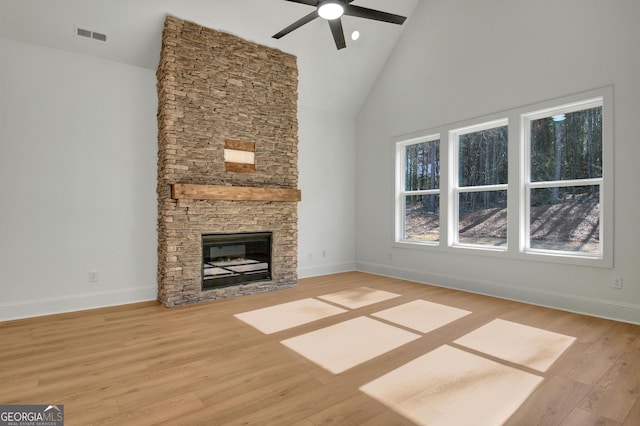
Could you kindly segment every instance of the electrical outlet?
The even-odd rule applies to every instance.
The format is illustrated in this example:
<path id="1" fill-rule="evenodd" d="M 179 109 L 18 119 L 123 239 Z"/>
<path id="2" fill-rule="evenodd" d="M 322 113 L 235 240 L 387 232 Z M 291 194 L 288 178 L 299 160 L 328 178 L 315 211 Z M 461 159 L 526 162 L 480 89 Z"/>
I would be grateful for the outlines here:
<path id="1" fill-rule="evenodd" d="M 613 277 L 612 286 L 612 288 L 617 289 L 622 289 L 623 285 L 623 281 L 622 277 L 618 276 L 614 276 L 616 277 Z"/>
<path id="2" fill-rule="evenodd" d="M 89 271 L 89 281 L 90 283 L 94 283 L 98 282 L 98 272 L 94 270 L 90 270 L 92 271 Z"/>

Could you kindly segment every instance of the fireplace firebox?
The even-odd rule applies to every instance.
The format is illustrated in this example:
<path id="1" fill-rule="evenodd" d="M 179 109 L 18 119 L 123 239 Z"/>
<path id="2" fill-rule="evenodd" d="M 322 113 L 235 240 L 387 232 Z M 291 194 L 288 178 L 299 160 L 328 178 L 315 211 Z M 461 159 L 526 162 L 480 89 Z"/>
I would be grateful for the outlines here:
<path id="1" fill-rule="evenodd" d="M 255 232 L 251 233 L 215 234 L 202 234 L 202 290 L 232 286 L 260 281 L 271 280 L 271 258 L 272 232 Z"/>

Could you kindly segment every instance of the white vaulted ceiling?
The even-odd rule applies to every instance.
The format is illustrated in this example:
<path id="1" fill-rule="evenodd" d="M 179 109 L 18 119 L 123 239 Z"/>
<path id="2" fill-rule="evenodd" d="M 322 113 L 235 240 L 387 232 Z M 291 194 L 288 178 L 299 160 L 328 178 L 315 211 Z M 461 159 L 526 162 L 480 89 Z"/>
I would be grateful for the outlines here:
<path id="1" fill-rule="evenodd" d="M 337 51 L 327 22 L 319 18 L 305 25 L 279 40 L 274 40 L 271 36 L 312 11 L 312 7 L 282 0 L 1 0 L 0 5 L 0 37 L 70 51 L 155 70 L 158 64 L 162 28 L 165 16 L 172 15 L 211 28 L 230 33 L 251 41 L 279 49 L 297 56 L 299 71 L 299 99 L 301 104 L 325 110 L 355 115 L 363 102 L 408 22 L 401 26 L 346 16 L 342 18 L 348 48 Z M 356 5 L 410 17 L 419 0 L 353 0 Z M 101 43 L 73 36 L 75 26 L 106 34 L 109 42 Z M 356 29 L 362 34 L 359 40 L 353 42 L 349 36 Z"/>

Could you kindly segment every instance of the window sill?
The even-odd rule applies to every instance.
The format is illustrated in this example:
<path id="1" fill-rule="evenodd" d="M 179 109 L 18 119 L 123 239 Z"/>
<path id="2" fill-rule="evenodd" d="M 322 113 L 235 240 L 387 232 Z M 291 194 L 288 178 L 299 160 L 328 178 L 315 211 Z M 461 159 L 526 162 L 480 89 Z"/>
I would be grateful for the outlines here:
<path id="1" fill-rule="evenodd" d="M 504 259 L 550 263 L 610 269 L 614 266 L 611 259 L 607 259 L 601 256 L 594 256 L 566 253 L 556 253 L 541 251 L 516 251 L 505 248 L 483 247 L 467 245 L 444 246 L 441 242 L 431 243 L 427 243 L 403 241 L 394 241 L 391 247 L 403 249 L 427 251 L 445 254 L 461 254 L 479 256 L 485 256 Z"/>

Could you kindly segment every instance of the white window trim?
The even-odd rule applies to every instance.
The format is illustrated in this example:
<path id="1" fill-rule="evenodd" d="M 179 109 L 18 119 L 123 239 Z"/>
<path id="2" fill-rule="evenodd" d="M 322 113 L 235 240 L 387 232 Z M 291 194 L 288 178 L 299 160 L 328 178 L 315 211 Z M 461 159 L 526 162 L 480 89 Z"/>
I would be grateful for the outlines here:
<path id="1" fill-rule="evenodd" d="M 603 266 L 612 267 L 612 260 L 608 259 L 604 249 L 612 244 L 604 244 L 607 237 L 612 238 L 606 230 L 605 211 L 609 206 L 613 204 L 613 200 L 604 198 L 604 185 L 614 180 L 611 171 L 613 167 L 606 166 L 607 161 L 613 159 L 613 139 L 612 134 L 604 134 L 608 130 L 612 130 L 612 102 L 610 90 L 602 89 L 601 93 L 592 97 L 586 96 L 577 101 L 570 101 L 548 108 L 543 108 L 536 111 L 521 114 L 522 139 L 524 148 L 523 179 L 521 186 L 521 194 L 524 194 L 524 202 L 521 209 L 522 221 L 523 226 L 520 230 L 520 251 L 527 255 L 542 255 L 575 259 L 583 259 L 603 263 Z M 596 178 L 552 181 L 532 182 L 530 178 L 531 174 L 530 152 L 531 148 L 530 131 L 530 123 L 535 120 L 558 114 L 566 114 L 596 107 L 602 107 L 603 117 L 603 127 L 602 132 L 603 144 L 602 148 L 603 164 L 603 178 Z M 530 247 L 530 190 L 537 188 L 567 187 L 570 186 L 598 186 L 600 195 L 599 237 L 601 252 L 594 256 L 587 253 L 553 250 L 537 249 Z"/>
<path id="2" fill-rule="evenodd" d="M 433 242 L 427 241 L 409 241 L 404 239 L 404 232 L 406 225 L 406 197 L 413 195 L 440 195 L 443 188 L 424 190 L 407 191 L 405 179 L 406 147 L 412 145 L 427 142 L 440 141 L 440 151 L 442 154 L 442 141 L 439 133 L 432 133 L 422 136 L 413 137 L 396 143 L 396 149 L 395 153 L 396 163 L 396 179 L 395 216 L 397 219 L 395 225 L 395 235 L 394 240 L 401 243 L 418 244 L 428 246 L 436 246 L 441 243 L 438 241 Z M 442 228 L 440 228 L 440 237 L 442 237 Z"/>
<path id="3" fill-rule="evenodd" d="M 510 125 L 507 117 L 484 122 L 478 124 L 455 129 L 449 131 L 449 138 L 448 145 L 450 149 L 450 169 L 452 172 L 449 177 L 449 181 L 451 189 L 450 192 L 453 202 L 453 209 L 449 212 L 452 225 L 449 231 L 450 236 L 448 246 L 453 247 L 474 248 L 492 251 L 503 252 L 508 249 L 505 247 L 497 247 L 464 243 L 460 243 L 459 238 L 459 194 L 467 192 L 492 191 L 508 191 L 508 184 L 489 185 L 477 186 L 460 186 L 459 177 L 459 138 L 463 135 Z"/>
<path id="4" fill-rule="evenodd" d="M 521 107 L 482 117 L 437 127 L 393 138 L 396 188 L 394 212 L 395 230 L 392 247 L 508 258 L 513 259 L 607 268 L 613 268 L 613 246 L 614 174 L 613 86 L 606 87 Z M 600 184 L 601 207 L 600 212 L 600 237 L 601 253 L 598 257 L 580 253 L 527 249 L 526 245 L 528 228 L 527 185 L 531 187 L 549 184 L 553 182 L 528 182 L 527 168 L 528 140 L 526 121 L 545 116 L 554 111 L 569 112 L 589 108 L 589 105 L 600 105 L 600 99 L 603 107 L 602 139 L 603 177 L 597 179 L 579 180 L 580 184 Z M 508 206 L 508 243 L 507 250 L 484 246 L 454 245 L 457 222 L 457 211 L 454 181 L 457 177 L 457 155 L 454 150 L 452 139 L 456 134 L 463 134 L 464 130 L 476 131 L 486 125 L 489 129 L 506 120 L 509 125 L 508 157 L 509 161 Z M 430 137 L 440 138 L 440 162 L 441 166 L 440 195 L 440 243 L 428 243 L 403 240 L 402 228 L 404 219 L 402 205 L 404 184 L 402 156 L 397 154 L 407 145 L 426 141 Z M 574 181 L 555 182 L 560 186 L 573 186 Z"/>

